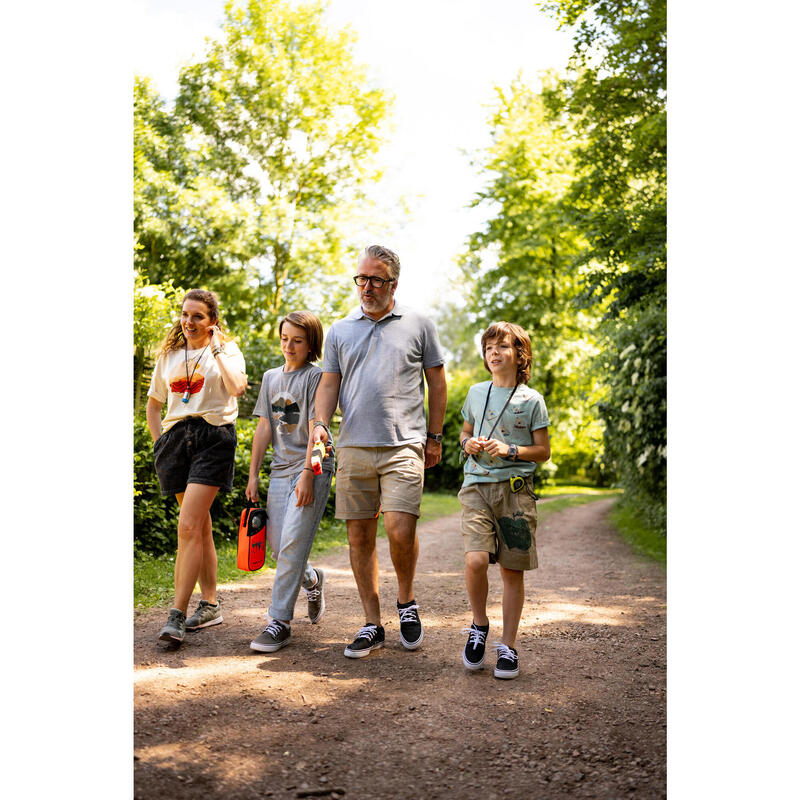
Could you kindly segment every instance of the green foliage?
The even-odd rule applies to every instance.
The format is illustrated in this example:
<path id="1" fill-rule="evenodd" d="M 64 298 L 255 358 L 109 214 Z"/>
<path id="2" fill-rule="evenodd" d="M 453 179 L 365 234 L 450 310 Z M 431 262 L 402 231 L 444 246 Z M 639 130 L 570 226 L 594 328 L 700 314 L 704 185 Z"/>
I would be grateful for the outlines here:
<path id="1" fill-rule="evenodd" d="M 562 23 L 578 25 L 569 76 L 544 92 L 551 113 L 567 117 L 576 134 L 575 156 L 576 176 L 567 194 L 573 220 L 588 242 L 576 262 L 585 272 L 582 301 L 607 308 L 602 354 L 595 361 L 604 371 L 609 390 L 599 406 L 606 427 L 606 449 L 630 502 L 637 504 L 651 526 L 664 531 L 666 479 L 666 83 L 666 0 L 554 0 L 546 6 Z"/>
<path id="2" fill-rule="evenodd" d="M 666 0 L 553 0 L 545 6 L 562 23 L 578 25 L 570 75 L 545 94 L 551 108 L 559 115 L 566 114 L 576 132 L 577 145 L 574 151 L 578 174 L 568 193 L 573 212 L 589 243 L 580 260 L 587 265 L 586 301 L 610 298 L 609 312 L 613 317 L 641 301 L 665 301 L 666 235 Z"/>
<path id="3" fill-rule="evenodd" d="M 642 507 L 626 497 L 617 503 L 611 513 L 611 519 L 623 538 L 635 551 L 652 559 L 666 567 L 667 551 L 667 540 L 665 528 L 660 524 L 653 524 L 642 511 Z"/>
<path id="4" fill-rule="evenodd" d="M 288 311 L 309 306 L 326 322 L 336 317 L 351 289 L 340 279 L 357 254 L 350 243 L 367 205 L 362 187 L 379 177 L 373 166 L 390 101 L 383 91 L 368 86 L 365 69 L 352 59 L 352 31 L 333 32 L 327 27 L 321 2 L 293 3 L 286 0 L 245 0 L 227 3 L 220 37 L 209 42 L 203 56 L 181 69 L 175 107 L 170 111 L 144 80 L 137 80 L 135 93 L 136 147 L 135 165 L 137 264 L 153 281 L 173 280 L 216 290 L 227 307 L 231 326 L 245 325 L 272 338 L 277 319 Z"/>
<path id="5" fill-rule="evenodd" d="M 177 318 L 184 290 L 173 287 L 171 280 L 162 285 L 150 284 L 136 271 L 134 279 L 134 384 L 135 415 L 140 410 L 154 364 L 154 357 L 158 346 Z"/>
<path id="6" fill-rule="evenodd" d="M 490 180 L 473 204 L 487 204 L 494 212 L 485 230 L 473 235 L 462 267 L 472 288 L 469 306 L 476 324 L 473 335 L 494 320 L 507 320 L 523 326 L 530 334 L 533 356 L 530 385 L 542 393 L 549 408 L 552 460 L 541 467 L 538 476 L 567 475 L 598 480 L 608 479 L 602 444 L 603 429 L 595 407 L 605 391 L 590 369 L 599 350 L 596 331 L 601 309 L 578 309 L 575 304 L 581 290 L 581 275 L 574 265 L 586 242 L 573 224 L 565 197 L 576 174 L 568 126 L 550 117 L 541 97 L 517 80 L 507 91 L 498 90 L 498 101 L 491 118 L 492 143 L 482 164 Z"/>
<path id="7" fill-rule="evenodd" d="M 655 303 L 647 307 L 640 306 L 627 312 L 619 323 L 613 323 L 602 365 L 609 385 L 608 397 L 599 407 L 606 424 L 606 443 L 608 456 L 613 462 L 621 482 L 625 486 L 628 501 L 639 505 L 643 517 L 649 526 L 665 532 L 666 480 L 666 318 L 663 308 Z"/>

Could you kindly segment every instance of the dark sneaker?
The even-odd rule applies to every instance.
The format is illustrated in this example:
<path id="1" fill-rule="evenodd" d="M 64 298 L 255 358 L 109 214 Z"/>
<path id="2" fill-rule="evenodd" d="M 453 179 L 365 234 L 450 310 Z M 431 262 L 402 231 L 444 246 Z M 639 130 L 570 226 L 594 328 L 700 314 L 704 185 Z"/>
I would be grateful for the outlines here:
<path id="1" fill-rule="evenodd" d="M 462 629 L 462 633 L 469 633 L 468 639 L 463 649 L 462 656 L 462 662 L 467 669 L 474 670 L 481 669 L 484 663 L 486 638 L 489 630 L 489 625 L 483 626 L 478 626 L 473 622 L 469 628 Z"/>
<path id="2" fill-rule="evenodd" d="M 417 603 L 413 600 L 403 604 L 397 603 L 398 612 L 400 621 L 400 636 L 402 644 L 407 650 L 414 650 L 420 645 L 423 639 L 423 633 L 422 624 L 419 617 Z"/>
<path id="3" fill-rule="evenodd" d="M 201 600 L 194 614 L 186 620 L 186 630 L 194 630 L 222 623 L 221 607 L 219 601 L 214 605 L 204 600 Z"/>
<path id="4" fill-rule="evenodd" d="M 516 678 L 519 674 L 519 662 L 517 650 L 500 642 L 496 642 L 494 648 L 497 652 L 498 657 L 494 672 L 495 677 L 503 679 L 511 679 Z"/>
<path id="5" fill-rule="evenodd" d="M 291 628 L 277 620 L 271 620 L 263 632 L 255 639 L 250 644 L 250 649 L 261 652 L 274 652 L 280 649 L 289 643 L 291 634 Z"/>
<path id="6" fill-rule="evenodd" d="M 385 641 L 385 633 L 383 627 L 368 623 L 360 629 L 356 637 L 352 643 L 345 648 L 344 655 L 351 658 L 361 658 L 367 656 L 372 650 L 382 648 Z"/>
<path id="7" fill-rule="evenodd" d="M 184 613 L 176 608 L 171 608 L 169 614 L 168 620 L 166 624 L 161 630 L 157 639 L 170 643 L 181 643 L 184 639 L 186 627 L 186 618 Z"/>
<path id="8" fill-rule="evenodd" d="M 325 575 L 323 569 L 313 568 L 317 576 L 317 581 L 315 585 L 309 588 L 303 587 L 307 598 L 308 616 L 312 624 L 317 624 L 325 612 L 324 585 Z"/>

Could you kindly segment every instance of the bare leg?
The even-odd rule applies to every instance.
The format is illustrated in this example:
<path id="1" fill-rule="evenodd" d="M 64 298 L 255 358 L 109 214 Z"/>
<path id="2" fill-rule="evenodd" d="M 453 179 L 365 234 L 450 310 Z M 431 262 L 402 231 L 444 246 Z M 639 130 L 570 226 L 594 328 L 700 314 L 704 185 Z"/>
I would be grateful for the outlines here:
<path id="1" fill-rule="evenodd" d="M 180 511 L 178 527 L 178 549 L 175 562 L 175 588 L 174 607 L 186 613 L 191 596 L 204 564 L 206 545 L 206 525 L 211 548 L 213 549 L 209 509 L 220 487 L 190 483 L 185 492 L 176 496 L 180 505 Z M 214 567 L 213 581 L 216 585 L 216 567 Z M 216 551 L 212 562 L 216 563 Z M 208 571 L 203 579 L 210 577 Z M 216 600 L 216 588 L 214 588 L 214 597 Z"/>
<path id="2" fill-rule="evenodd" d="M 210 511 L 207 515 L 206 523 L 203 534 L 203 554 L 199 577 L 202 598 L 212 604 L 216 605 L 217 573 L 217 556 L 214 544 Z M 184 492 L 177 496 L 179 505 L 182 504 Z"/>
<path id="3" fill-rule="evenodd" d="M 489 624 L 486 608 L 488 593 L 488 575 L 489 553 L 482 551 L 470 551 L 465 554 L 466 567 L 465 572 L 466 587 L 475 624 L 483 626 Z"/>
<path id="4" fill-rule="evenodd" d="M 398 583 L 398 602 L 404 603 L 414 600 L 413 583 L 418 555 L 419 546 L 416 534 L 416 525 L 417 519 L 414 515 L 403 512 L 387 512 L 383 515 L 390 547 L 390 553 Z"/>
<path id="5" fill-rule="evenodd" d="M 377 519 L 358 519 L 356 520 L 347 520 L 350 562 L 365 614 L 365 621 L 377 625 L 381 623 L 378 583 L 379 573 L 376 546 Z"/>
<path id="6" fill-rule="evenodd" d="M 512 570 L 500 566 L 503 583 L 503 599 L 502 603 L 503 613 L 503 631 L 502 642 L 511 648 L 515 647 L 515 643 L 524 603 L 524 572 L 520 570 Z"/>

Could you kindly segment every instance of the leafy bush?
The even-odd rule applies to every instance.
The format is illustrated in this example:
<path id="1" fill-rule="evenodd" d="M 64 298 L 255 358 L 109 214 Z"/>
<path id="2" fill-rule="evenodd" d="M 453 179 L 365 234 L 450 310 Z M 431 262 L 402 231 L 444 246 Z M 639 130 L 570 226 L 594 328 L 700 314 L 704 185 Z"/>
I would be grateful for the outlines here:
<path id="1" fill-rule="evenodd" d="M 666 316 L 662 307 L 655 303 L 631 312 L 612 325 L 602 364 L 609 387 L 608 396 L 598 407 L 606 425 L 606 452 L 616 468 L 620 484 L 625 488 L 626 500 L 640 510 L 646 525 L 666 532 Z"/>

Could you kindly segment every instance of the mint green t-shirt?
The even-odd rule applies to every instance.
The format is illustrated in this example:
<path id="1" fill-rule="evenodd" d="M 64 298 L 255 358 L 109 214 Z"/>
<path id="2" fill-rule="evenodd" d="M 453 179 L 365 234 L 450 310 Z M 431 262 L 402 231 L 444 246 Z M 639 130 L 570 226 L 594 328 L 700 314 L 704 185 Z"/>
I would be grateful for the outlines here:
<path id="1" fill-rule="evenodd" d="M 524 384 L 517 387 L 491 437 L 509 444 L 513 443 L 522 446 L 533 445 L 533 431 L 550 425 L 544 398 L 540 393 Z M 461 410 L 463 419 L 473 426 L 473 436 L 488 436 L 514 387 L 493 387 L 491 380 L 471 386 Z M 464 486 L 482 482 L 502 482 L 515 475 L 522 476 L 533 475 L 537 466 L 534 462 L 506 460 L 502 458 L 493 458 L 485 452 L 467 458 L 464 465 Z M 484 419 L 482 416 L 490 386 L 491 391 Z"/>

